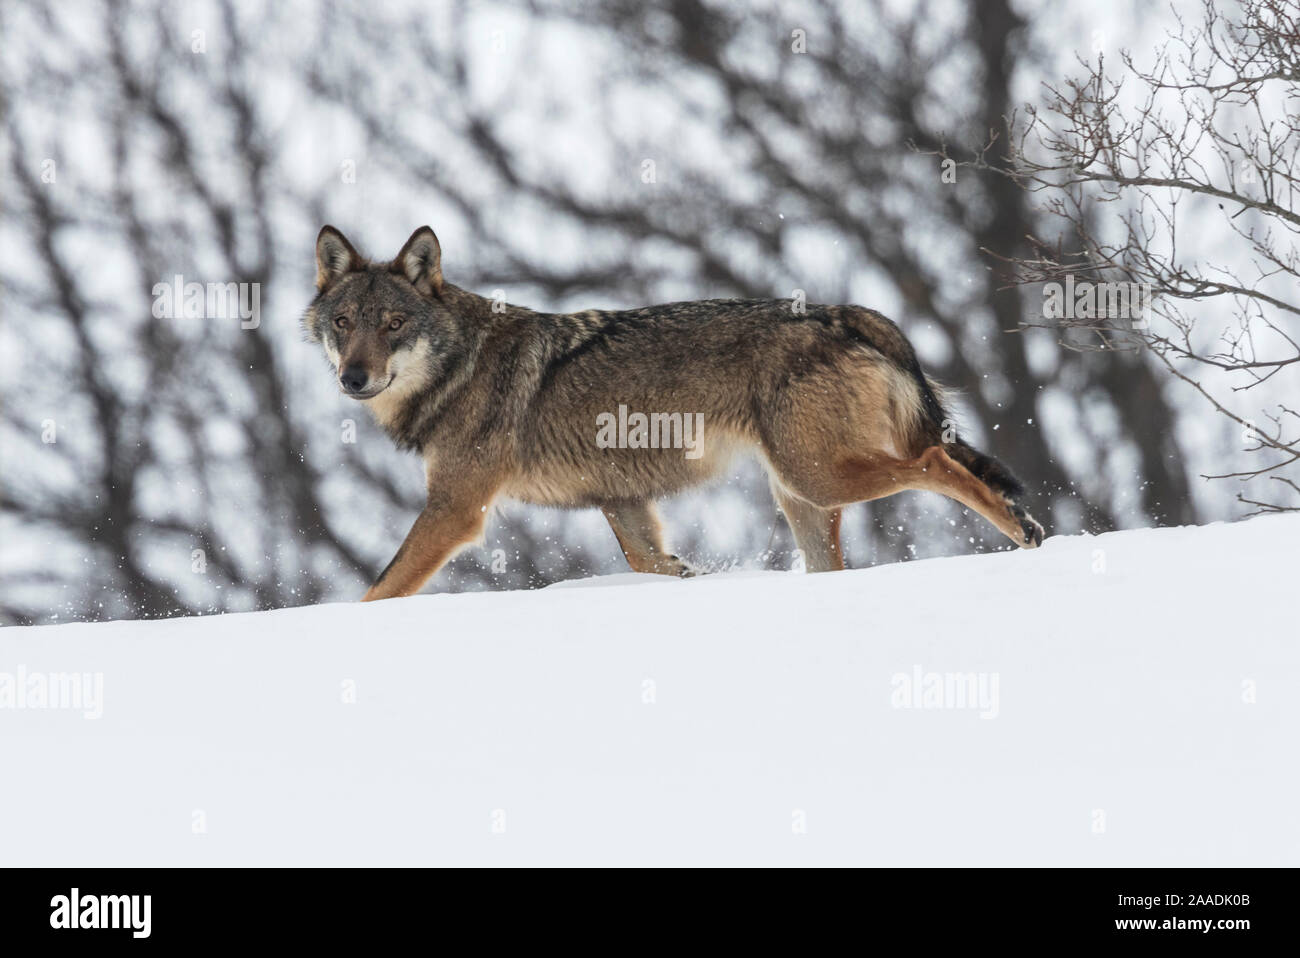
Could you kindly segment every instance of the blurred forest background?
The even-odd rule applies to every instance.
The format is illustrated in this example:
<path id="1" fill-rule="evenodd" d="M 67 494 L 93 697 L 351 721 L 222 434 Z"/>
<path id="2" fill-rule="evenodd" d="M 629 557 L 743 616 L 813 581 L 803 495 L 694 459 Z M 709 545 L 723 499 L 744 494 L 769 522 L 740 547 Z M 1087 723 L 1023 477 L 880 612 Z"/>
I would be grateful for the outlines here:
<path id="1" fill-rule="evenodd" d="M 1243 442 L 1143 354 L 1063 349 L 1050 329 L 1016 329 L 1042 306 L 1038 291 L 998 288 L 986 250 L 1022 256 L 1025 235 L 1052 229 L 1010 179 L 962 168 L 950 183 L 929 151 L 982 145 L 1008 114 L 1093 52 L 1155 43 L 1171 14 L 1151 4 L 1138 21 L 1124 4 L 938 0 L 739 5 L 701 0 L 530 1 L 518 4 L 76 0 L 62 4 L 9 0 L 0 8 L 3 211 L 0 233 L 2 421 L 0 425 L 0 622 L 23 623 L 245 610 L 357 598 L 396 549 L 423 501 L 423 475 L 417 458 L 396 452 L 359 406 L 340 395 L 321 354 L 302 340 L 298 318 L 313 294 L 313 240 L 322 222 L 337 225 L 367 254 L 387 259 L 419 224 L 436 229 L 450 282 L 541 310 L 608 308 L 705 297 L 792 297 L 870 305 L 902 324 L 932 375 L 960 390 L 964 432 L 1022 476 L 1049 534 L 1212 521 L 1243 515 L 1232 488 L 1199 477 L 1229 469 Z M 490 526 L 485 547 L 468 550 L 434 580 L 433 590 L 519 589 L 627 568 L 601 516 L 506 505 Z M 727 481 L 665 507 L 669 538 L 679 552 L 709 568 L 789 566 L 793 544 L 756 466 L 741 464 Z M 845 512 L 846 557 L 852 566 L 1005 548 L 999 534 L 945 499 L 914 492 Z M 155 318 L 153 288 L 178 276 L 200 283 L 259 283 L 261 320 Z"/>

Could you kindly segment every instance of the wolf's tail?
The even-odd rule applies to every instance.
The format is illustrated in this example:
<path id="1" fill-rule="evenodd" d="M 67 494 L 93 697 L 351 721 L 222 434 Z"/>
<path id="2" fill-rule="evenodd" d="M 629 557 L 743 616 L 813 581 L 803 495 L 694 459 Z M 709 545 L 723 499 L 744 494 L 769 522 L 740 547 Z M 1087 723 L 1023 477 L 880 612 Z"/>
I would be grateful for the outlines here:
<path id="1" fill-rule="evenodd" d="M 1024 495 L 1025 489 L 1021 481 L 1014 476 L 1007 467 L 994 458 L 975 449 L 960 439 L 946 447 L 948 454 L 956 461 L 967 468 L 970 472 L 996 492 L 1014 502 L 1019 500 Z"/>

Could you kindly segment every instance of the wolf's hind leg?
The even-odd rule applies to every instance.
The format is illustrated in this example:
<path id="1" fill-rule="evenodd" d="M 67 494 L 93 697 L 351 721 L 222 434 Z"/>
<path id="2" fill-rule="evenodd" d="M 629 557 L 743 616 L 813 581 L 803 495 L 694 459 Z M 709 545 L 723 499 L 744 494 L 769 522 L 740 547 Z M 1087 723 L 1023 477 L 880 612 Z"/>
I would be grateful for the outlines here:
<path id="1" fill-rule="evenodd" d="M 783 463 L 782 481 L 808 500 L 828 510 L 854 502 L 878 499 L 911 489 L 933 491 L 953 499 L 980 514 L 1016 544 L 1024 548 L 1035 548 L 1042 543 L 1043 529 L 1022 507 L 978 478 L 965 466 L 951 457 L 943 446 L 927 447 L 917 458 L 900 459 L 882 452 L 839 459 L 830 470 Z"/>
<path id="2" fill-rule="evenodd" d="M 924 464 L 925 479 L 918 487 L 935 491 L 961 502 L 982 515 L 1013 542 L 1023 548 L 1035 548 L 1042 544 L 1044 529 L 1013 497 L 1023 491 L 1019 483 L 999 464 L 980 453 L 973 452 L 974 461 L 984 463 L 993 470 L 989 481 L 975 473 L 964 461 L 949 455 L 948 449 L 954 447 L 932 446 L 924 451 L 918 461 Z M 1009 492 L 990 481 L 999 477 L 1001 482 L 1012 484 L 1015 492 Z M 970 447 L 958 446 L 955 450 L 960 454 Z"/>
<path id="3" fill-rule="evenodd" d="M 840 571 L 844 566 L 839 537 L 841 510 L 822 508 L 785 491 L 773 481 L 772 491 L 793 532 L 796 543 L 804 558 L 805 569 L 809 572 Z"/>
<path id="4" fill-rule="evenodd" d="M 602 509 L 631 568 L 637 572 L 687 577 L 696 573 L 677 556 L 668 553 L 664 545 L 660 523 L 653 502 L 647 500 L 606 504 Z"/>
<path id="5" fill-rule="evenodd" d="M 840 463 L 834 473 L 835 499 L 844 496 L 865 500 L 879 498 L 908 489 L 934 491 L 955 500 L 983 516 L 1013 542 L 1023 548 L 1035 548 L 1042 543 L 1043 529 L 1022 507 L 981 480 L 961 463 L 952 458 L 942 445 L 927 447 L 916 459 L 903 460 L 882 456 L 849 459 Z"/>

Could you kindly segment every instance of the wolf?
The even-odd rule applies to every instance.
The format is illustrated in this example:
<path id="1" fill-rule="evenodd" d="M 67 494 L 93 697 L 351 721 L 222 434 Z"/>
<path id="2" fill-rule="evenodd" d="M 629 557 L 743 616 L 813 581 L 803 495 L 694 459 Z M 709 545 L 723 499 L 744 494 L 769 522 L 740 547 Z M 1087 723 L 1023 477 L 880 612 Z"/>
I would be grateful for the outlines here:
<path id="1" fill-rule="evenodd" d="M 461 548 L 481 538 L 490 507 L 499 496 L 547 506 L 600 508 L 607 519 L 632 570 L 685 577 L 695 571 L 666 547 L 654 501 L 711 480 L 742 452 L 757 453 L 810 572 L 843 569 L 839 530 L 842 507 L 911 490 L 936 491 L 979 513 L 1019 547 L 1039 547 L 1044 529 L 1023 507 L 1024 488 L 1005 466 L 958 438 L 938 386 L 923 373 L 911 344 L 892 321 L 868 308 L 743 299 L 684 302 L 626 310 L 547 314 L 482 297 L 443 280 L 440 243 L 428 225 L 415 230 L 392 261 L 370 262 L 334 227 L 325 225 L 316 242 L 316 295 L 302 318 L 307 337 L 323 347 L 343 394 L 363 404 L 398 447 L 420 453 L 426 473 L 427 501 L 397 553 L 362 598 L 369 601 L 414 594 Z M 668 423 L 696 422 L 690 450 L 676 447 Z M 645 418 L 657 414 L 667 442 L 648 442 Z"/>

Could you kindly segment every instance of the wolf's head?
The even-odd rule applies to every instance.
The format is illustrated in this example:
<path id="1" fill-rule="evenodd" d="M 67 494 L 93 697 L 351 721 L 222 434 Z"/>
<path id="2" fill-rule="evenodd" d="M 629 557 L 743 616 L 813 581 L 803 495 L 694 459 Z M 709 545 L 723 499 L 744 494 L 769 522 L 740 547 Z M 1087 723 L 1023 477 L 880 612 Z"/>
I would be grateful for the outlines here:
<path id="1" fill-rule="evenodd" d="M 350 242 L 336 229 L 326 224 L 318 236 L 316 247 L 318 295 L 304 315 L 303 324 L 310 340 L 321 343 L 336 372 L 342 392 L 356 399 L 371 399 L 393 386 L 397 392 L 411 392 L 436 376 L 438 364 L 458 352 L 461 331 L 445 301 L 438 240 L 428 225 L 416 230 L 391 262 L 373 263 L 358 254 Z"/>

